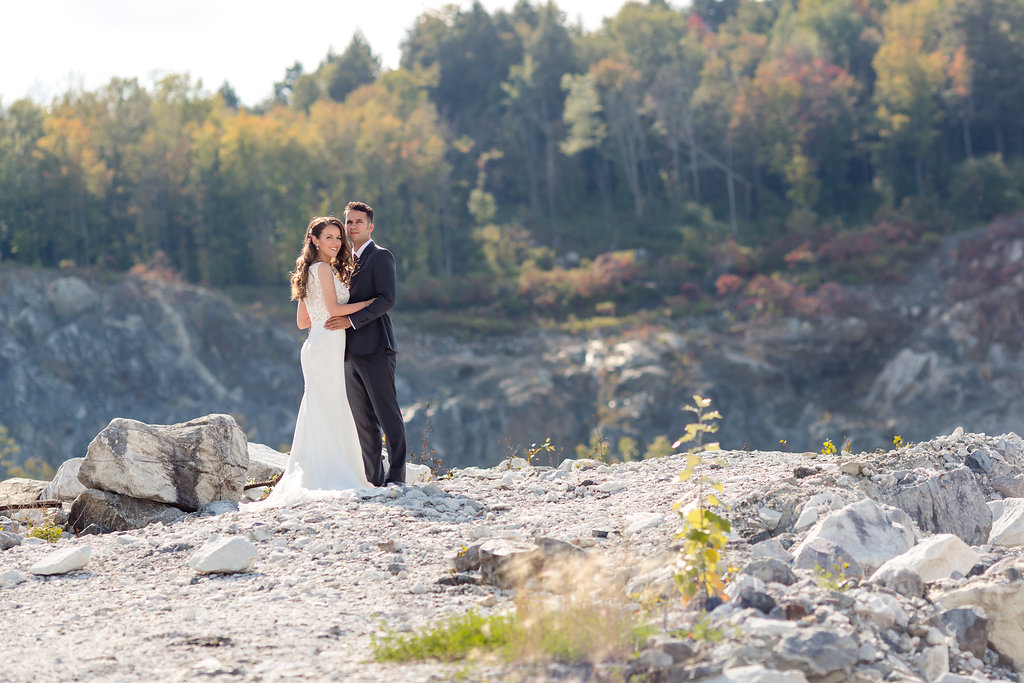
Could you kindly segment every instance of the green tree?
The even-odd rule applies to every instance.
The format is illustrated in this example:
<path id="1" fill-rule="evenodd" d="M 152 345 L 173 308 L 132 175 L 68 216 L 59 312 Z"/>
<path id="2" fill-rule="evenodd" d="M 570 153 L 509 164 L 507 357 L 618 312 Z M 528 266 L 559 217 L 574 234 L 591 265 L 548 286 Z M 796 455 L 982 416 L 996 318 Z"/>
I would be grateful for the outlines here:
<path id="1" fill-rule="evenodd" d="M 879 159 L 885 190 L 894 205 L 913 192 L 921 198 L 934 186 L 934 180 L 928 182 L 929 164 L 941 158 L 935 144 L 948 121 L 949 112 L 938 95 L 951 89 L 951 67 L 959 45 L 952 32 L 950 0 L 912 0 L 906 4 L 893 6 L 885 18 L 883 41 L 873 62 L 877 76 L 875 95 L 877 124 L 879 128 Z M 912 173 L 904 173 L 908 165 Z"/>
<path id="2" fill-rule="evenodd" d="M 372 52 L 369 44 L 361 31 L 357 30 L 345 51 L 337 57 L 329 56 L 327 62 L 324 66 L 322 76 L 325 92 L 334 100 L 340 102 L 359 86 L 372 83 L 379 77 L 381 68 L 380 58 Z"/>
<path id="3" fill-rule="evenodd" d="M 1024 5 L 1016 0 L 957 0 L 953 8 L 955 24 L 963 35 L 967 58 L 971 65 L 970 81 L 971 87 L 967 109 L 976 125 L 984 150 L 997 152 L 1005 158 L 1012 154 L 1018 156 L 1024 151 L 1024 134 L 1019 123 L 1024 119 L 1024 73 L 1020 67 L 1024 62 Z"/>

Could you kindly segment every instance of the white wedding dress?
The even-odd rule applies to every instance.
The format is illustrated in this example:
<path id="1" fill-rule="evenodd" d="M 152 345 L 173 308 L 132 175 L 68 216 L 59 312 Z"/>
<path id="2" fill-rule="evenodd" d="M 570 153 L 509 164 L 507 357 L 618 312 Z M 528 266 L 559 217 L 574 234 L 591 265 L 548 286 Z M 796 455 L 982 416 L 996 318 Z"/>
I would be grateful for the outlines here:
<path id="1" fill-rule="evenodd" d="M 305 387 L 298 414 L 289 459 L 283 476 L 267 498 L 251 505 L 258 507 L 277 507 L 326 498 L 353 496 L 354 490 L 372 488 L 366 478 L 356 427 L 346 393 L 344 363 L 346 336 L 345 330 L 326 330 L 323 325 L 330 316 L 323 295 L 335 296 L 340 304 L 348 303 L 349 290 L 332 275 L 329 267 L 315 263 L 309 270 L 305 302 L 311 323 L 309 335 L 302 347 L 300 355 Z"/>

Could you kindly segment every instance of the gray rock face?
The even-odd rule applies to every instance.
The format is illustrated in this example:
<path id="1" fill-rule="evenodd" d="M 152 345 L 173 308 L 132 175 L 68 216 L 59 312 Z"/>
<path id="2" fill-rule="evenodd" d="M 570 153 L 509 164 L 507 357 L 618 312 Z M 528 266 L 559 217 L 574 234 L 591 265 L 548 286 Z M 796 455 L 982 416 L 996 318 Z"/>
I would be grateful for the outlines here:
<path id="1" fill-rule="evenodd" d="M 548 437 L 562 450 L 556 457 L 571 455 L 577 444 L 589 444 L 596 414 L 603 415 L 599 426 L 614 449 L 623 435 L 635 439 L 642 454 L 658 435 L 674 439 L 681 430 L 679 410 L 699 387 L 724 415 L 719 436 L 724 448 L 775 446 L 781 438 L 794 450 L 818 450 L 823 438 L 846 434 L 865 452 L 891 444 L 894 430 L 907 441 L 921 442 L 961 425 L 971 431 L 998 434 L 1019 428 L 1024 411 L 1019 379 L 1024 375 L 1015 314 L 1020 308 L 1019 287 L 1011 283 L 979 290 L 978 278 L 959 277 L 977 259 L 989 265 L 988 273 L 1016 265 L 1007 262 L 1009 250 L 984 243 L 984 234 L 961 236 L 909 271 L 906 285 L 835 290 L 826 300 L 830 315 L 737 322 L 731 330 L 702 319 L 666 321 L 652 332 L 631 338 L 621 330 L 579 336 L 546 329 L 472 343 L 400 329 L 399 398 L 406 415 L 412 461 L 432 453 L 450 466 L 493 465 L 504 456 L 495 443 L 509 436 L 509 449 L 517 450 Z M 113 417 L 129 416 L 147 423 L 174 424 L 202 414 L 233 414 L 253 441 L 285 450 L 290 442 L 302 386 L 298 358 L 303 335 L 290 320 L 270 321 L 240 311 L 225 296 L 193 287 L 129 277 L 110 285 L 63 277 L 52 288 L 53 273 L 7 270 L 0 274 L 0 415 L 23 452 L 41 456 L 52 465 L 84 454 L 89 441 Z M 991 483 L 1008 496 L 1024 496 L 1024 478 L 992 468 Z M 957 251 L 966 236 L 976 241 L 969 258 Z M 961 300 L 955 295 L 967 289 L 971 297 Z M 402 304 L 394 315 L 401 328 Z"/>
<path id="2" fill-rule="evenodd" d="M 145 424 L 132 420 L 116 418 L 92 441 L 78 477 L 85 486 L 139 499 L 170 504 L 191 512 L 214 500 L 241 500 L 248 460 L 245 435 L 231 416 L 211 415 L 184 423 L 166 426 Z"/>
<path id="3" fill-rule="evenodd" d="M 992 525 L 992 515 L 986 504 L 986 499 L 974 476 L 968 467 L 959 467 L 951 471 L 938 473 L 915 470 L 915 474 L 922 474 L 924 478 L 895 492 L 890 499 L 892 503 L 908 513 L 923 531 L 934 534 L 945 533 L 956 534 L 967 544 L 978 544 L 986 542 Z"/>
<path id="4" fill-rule="evenodd" d="M 168 523 L 186 514 L 183 510 L 171 506 L 95 489 L 87 489 L 73 502 L 69 516 L 69 523 L 75 531 L 82 532 L 93 524 L 98 531 L 124 531 L 141 528 L 156 521 Z"/>
<path id="5" fill-rule="evenodd" d="M 36 455 L 55 467 L 69 458 L 84 456 L 90 440 L 115 417 L 129 417 L 153 424 L 172 424 L 215 412 L 235 415 L 254 440 L 277 447 L 290 442 L 302 388 L 299 366 L 299 335 L 251 314 L 243 316 L 226 297 L 200 288 L 128 277 L 111 284 L 85 281 L 44 272 L 6 268 L 0 274 L 0 420 L 21 449 L 19 456 Z"/>

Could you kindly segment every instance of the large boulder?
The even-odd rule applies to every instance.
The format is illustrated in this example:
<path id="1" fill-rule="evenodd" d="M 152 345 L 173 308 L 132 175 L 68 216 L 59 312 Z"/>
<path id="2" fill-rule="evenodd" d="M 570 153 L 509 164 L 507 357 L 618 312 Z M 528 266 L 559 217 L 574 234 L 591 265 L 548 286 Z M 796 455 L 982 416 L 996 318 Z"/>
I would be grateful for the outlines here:
<path id="1" fill-rule="evenodd" d="M 124 531 L 141 528 L 156 521 L 169 523 L 186 514 L 183 510 L 172 506 L 95 489 L 87 489 L 73 502 L 69 516 L 69 523 L 76 532 L 81 532 L 90 527 L 97 532 Z"/>
<path id="2" fill-rule="evenodd" d="M 978 545 L 986 542 L 992 525 L 992 515 L 985 496 L 973 473 L 966 467 L 959 467 L 950 471 L 939 472 L 923 469 L 914 470 L 907 478 L 907 484 L 891 494 L 890 502 L 910 515 L 922 531 L 928 534 L 953 533 L 970 545 Z"/>
<path id="3" fill-rule="evenodd" d="M 796 566 L 805 566 L 801 561 L 803 554 L 812 553 L 822 540 L 831 542 L 843 550 L 858 563 L 865 573 L 873 572 L 887 560 L 903 553 L 913 547 L 915 541 L 912 520 L 901 510 L 881 505 L 870 499 L 864 499 L 831 513 L 818 522 L 794 551 Z"/>
<path id="4" fill-rule="evenodd" d="M 169 504 L 188 511 L 194 511 L 215 500 L 241 500 L 248 463 L 247 437 L 230 415 L 213 414 L 183 423 L 171 425 L 149 425 L 130 419 L 116 418 L 92 440 L 78 478 L 87 487 L 120 494 L 137 499 Z"/>

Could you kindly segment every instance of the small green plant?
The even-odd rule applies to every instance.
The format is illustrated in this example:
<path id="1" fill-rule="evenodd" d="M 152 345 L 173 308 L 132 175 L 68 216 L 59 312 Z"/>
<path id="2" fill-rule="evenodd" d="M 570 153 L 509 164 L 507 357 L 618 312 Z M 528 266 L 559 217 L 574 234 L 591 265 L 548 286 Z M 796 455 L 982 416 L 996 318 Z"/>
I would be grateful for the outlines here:
<path id="1" fill-rule="evenodd" d="M 610 463 L 610 451 L 607 440 L 598 428 L 592 436 L 589 445 L 578 444 L 575 449 L 578 458 L 588 458 L 600 461 L 606 463 Z"/>
<path id="2" fill-rule="evenodd" d="M 532 465 L 535 457 L 542 452 L 548 453 L 551 459 L 558 449 L 550 443 L 550 437 L 547 437 L 543 443 L 539 445 L 535 443 L 531 443 L 525 450 L 528 462 Z"/>
<path id="3" fill-rule="evenodd" d="M 382 662 L 398 662 L 431 659 L 450 661 L 465 658 L 475 651 L 506 651 L 512 638 L 512 633 L 516 625 L 515 617 L 500 615 L 484 616 L 471 609 L 464 614 L 451 616 L 435 625 L 409 635 L 388 631 L 380 641 L 375 635 L 371 635 L 371 646 L 375 660 Z"/>
<path id="4" fill-rule="evenodd" d="M 909 442 L 905 442 L 900 435 L 895 435 L 893 438 L 893 444 L 895 449 L 906 448 L 910 447 L 912 444 Z"/>
<path id="5" fill-rule="evenodd" d="M 817 576 L 817 582 L 819 587 L 832 591 L 837 591 L 841 592 L 849 589 L 849 578 L 846 574 L 846 571 L 849 567 L 849 563 L 843 563 L 842 565 L 834 564 L 835 573 L 825 569 L 819 565 L 815 565 L 814 569 Z"/>
<path id="6" fill-rule="evenodd" d="M 783 451 L 789 450 L 788 449 L 788 441 L 785 439 L 781 439 L 780 438 L 779 443 Z"/>
<path id="7" fill-rule="evenodd" d="M 712 596 L 725 599 L 723 575 L 723 553 L 731 527 L 730 521 L 713 510 L 726 507 L 714 493 L 723 491 L 722 485 L 698 471 L 703 463 L 703 452 L 721 450 L 718 442 L 703 445 L 703 435 L 718 432 L 717 420 L 722 419 L 718 410 L 706 411 L 712 400 L 694 395 L 694 404 L 685 406 L 684 410 L 695 413 L 696 421 L 686 425 L 685 434 L 672 445 L 677 449 L 682 443 L 695 442 L 686 457 L 686 466 L 679 475 L 682 482 L 694 478 L 697 485 L 695 505 L 686 512 L 682 502 L 675 503 L 674 508 L 683 520 L 683 529 L 674 537 L 684 541 L 680 554 L 681 568 L 674 578 L 685 602 L 696 600 L 702 608 Z"/>
<path id="8" fill-rule="evenodd" d="M 64 532 L 63 528 L 55 524 L 51 521 L 47 521 L 42 524 L 33 526 L 28 532 L 26 536 L 42 539 L 49 543 L 57 543 L 62 537 Z"/>
<path id="9" fill-rule="evenodd" d="M 377 661 L 404 661 L 430 659 L 450 661 L 472 657 L 475 653 L 496 655 L 508 661 L 531 662 L 552 661 L 574 663 L 623 658 L 633 653 L 655 631 L 639 619 L 634 606 L 624 602 L 619 582 L 602 580 L 600 568 L 590 560 L 553 565 L 538 575 L 530 562 L 520 566 L 510 577 L 515 594 L 515 610 L 509 614 L 484 616 L 474 611 L 448 617 L 411 634 L 401 634 L 383 628 L 383 637 L 370 636 L 373 655 Z M 580 581 L 579 576 L 588 576 L 588 581 Z"/>
<path id="10" fill-rule="evenodd" d="M 831 439 L 826 439 L 823 443 L 820 453 L 824 455 L 834 455 L 837 451 L 835 444 L 833 443 Z"/>
<path id="11" fill-rule="evenodd" d="M 699 616 L 691 627 L 687 629 L 678 629 L 670 632 L 669 635 L 680 638 L 687 638 L 696 641 L 716 644 L 723 641 L 726 637 L 726 633 L 724 629 L 714 625 L 710 617 L 707 613 L 702 611 Z"/>

